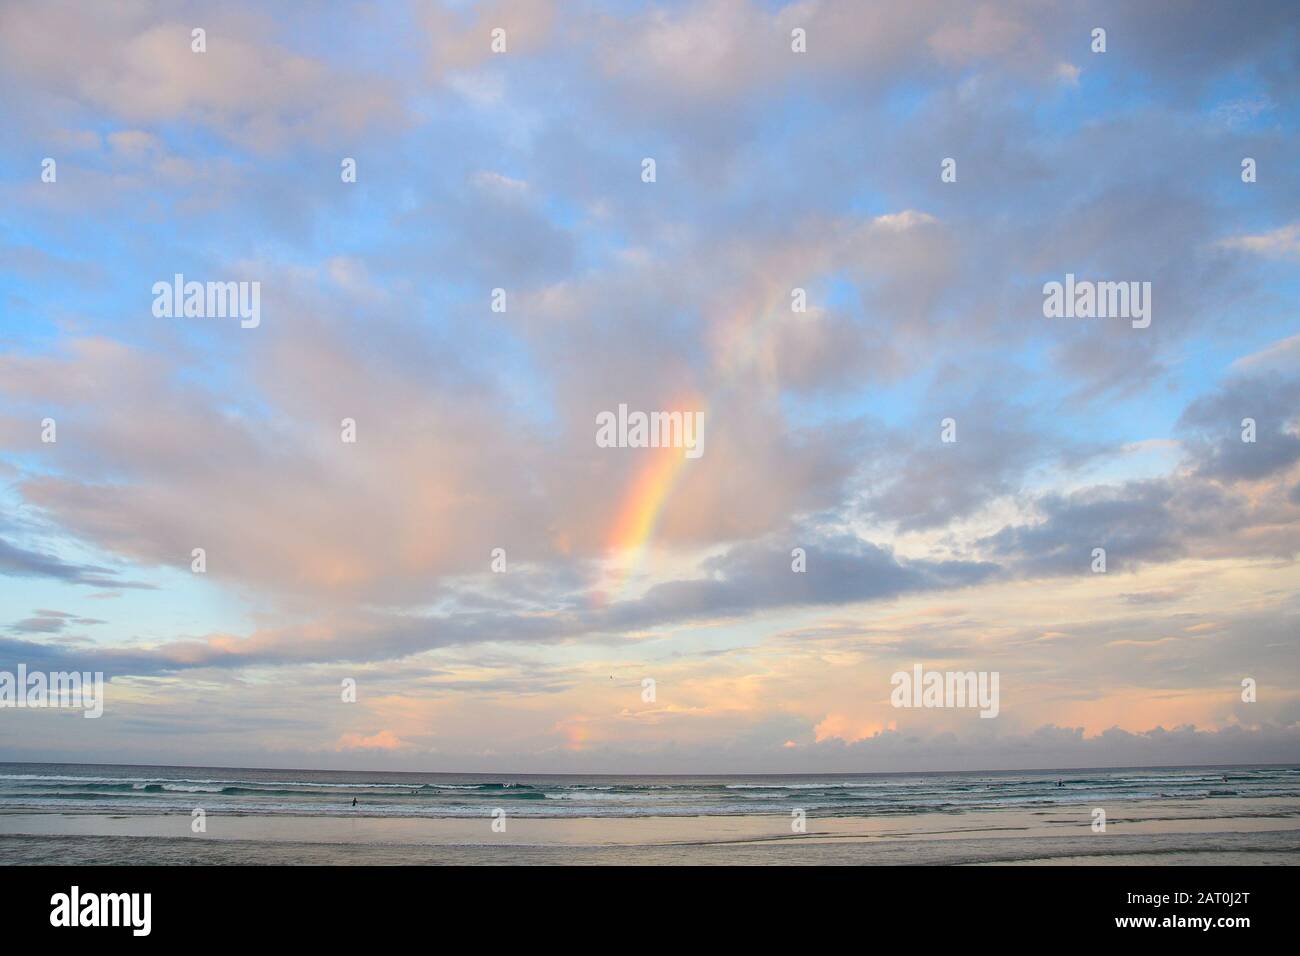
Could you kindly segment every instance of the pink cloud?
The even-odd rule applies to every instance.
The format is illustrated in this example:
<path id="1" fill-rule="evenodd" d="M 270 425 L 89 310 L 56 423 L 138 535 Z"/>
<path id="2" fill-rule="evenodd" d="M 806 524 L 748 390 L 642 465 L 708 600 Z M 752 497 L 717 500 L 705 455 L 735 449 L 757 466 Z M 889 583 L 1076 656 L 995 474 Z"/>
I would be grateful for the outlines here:
<path id="1" fill-rule="evenodd" d="M 340 737 L 335 746 L 336 751 L 351 750 L 376 750 L 393 751 L 401 749 L 407 745 L 390 730 L 382 730 L 368 737 L 357 733 L 348 733 Z"/>

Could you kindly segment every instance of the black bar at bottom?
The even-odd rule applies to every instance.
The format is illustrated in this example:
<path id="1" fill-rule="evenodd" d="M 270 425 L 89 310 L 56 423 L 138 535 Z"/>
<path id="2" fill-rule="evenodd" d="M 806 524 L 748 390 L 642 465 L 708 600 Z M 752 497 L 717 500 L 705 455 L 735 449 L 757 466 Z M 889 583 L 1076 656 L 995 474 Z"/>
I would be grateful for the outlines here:
<path id="1" fill-rule="evenodd" d="M 232 867 L 0 867 L 0 901 L 6 943 L 36 937 L 133 942 L 339 942 L 392 943 L 405 935 L 441 948 L 456 945 L 447 930 L 490 934 L 480 945 L 499 945 L 503 934 L 524 942 L 592 943 L 595 928 L 613 945 L 635 945 L 634 936 L 653 946 L 675 946 L 701 936 L 774 942 L 771 931 L 783 925 L 795 933 L 834 927 L 860 942 L 938 943 L 949 933 L 973 943 L 1018 939 L 1050 946 L 1096 938 L 1204 940 L 1220 946 L 1260 931 L 1283 932 L 1291 925 L 1291 868 L 1126 867 L 868 868 L 346 868 Z M 71 926 L 72 922 L 110 922 L 116 916 L 117 926 Z M 144 896 L 148 894 L 148 934 L 144 936 Z"/>

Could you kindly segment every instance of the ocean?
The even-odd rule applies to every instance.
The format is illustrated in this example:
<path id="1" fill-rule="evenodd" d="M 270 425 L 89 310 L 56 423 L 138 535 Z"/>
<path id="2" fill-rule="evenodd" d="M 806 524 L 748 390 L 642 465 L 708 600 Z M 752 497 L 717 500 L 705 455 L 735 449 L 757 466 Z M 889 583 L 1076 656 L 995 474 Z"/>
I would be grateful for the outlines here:
<path id="1" fill-rule="evenodd" d="M 919 813 L 959 813 L 975 810 L 1155 799 L 1201 800 L 1213 797 L 1276 797 L 1300 800 L 1300 767 L 1163 768 L 951 773 L 682 776 L 393 773 L 142 766 L 0 763 L 0 812 L 17 810 L 137 813 L 188 813 L 196 806 L 215 813 L 424 817 L 478 817 L 499 806 L 520 817 L 712 816 L 789 813 L 798 807 L 811 816 L 867 816 Z"/>
<path id="2" fill-rule="evenodd" d="M 0 862 L 303 862 L 312 863 L 563 862 L 897 862 L 978 863 L 1092 861 L 1298 862 L 1300 851 L 1300 766 L 1201 767 L 945 773 L 669 776 L 406 773 L 0 763 Z M 1099 832 L 1095 825 L 1099 807 L 1110 823 Z M 190 825 L 197 815 L 205 819 L 201 832 Z"/>

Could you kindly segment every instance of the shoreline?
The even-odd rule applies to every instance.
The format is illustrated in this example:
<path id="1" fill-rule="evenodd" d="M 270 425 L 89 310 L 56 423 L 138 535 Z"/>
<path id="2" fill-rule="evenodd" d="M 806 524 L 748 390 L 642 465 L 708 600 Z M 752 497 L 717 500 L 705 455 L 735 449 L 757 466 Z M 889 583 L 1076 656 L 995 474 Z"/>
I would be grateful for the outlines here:
<path id="1" fill-rule="evenodd" d="M 1180 835 L 1300 831 L 1300 804 L 1285 798 L 1212 798 L 1193 801 L 1136 801 L 1108 806 L 1105 832 L 1093 832 L 1092 806 L 1000 809 L 863 816 L 808 816 L 804 833 L 793 832 L 791 817 L 774 814 L 691 816 L 603 816 L 535 817 L 506 815 L 504 832 L 493 831 L 491 816 L 465 817 L 205 813 L 206 832 L 193 834 L 191 814 L 0 810 L 0 836 L 49 837 L 120 837 L 258 841 L 273 843 L 383 844 L 425 846 L 643 847 L 648 846 L 697 846 L 746 843 L 931 841 L 936 840 Z"/>

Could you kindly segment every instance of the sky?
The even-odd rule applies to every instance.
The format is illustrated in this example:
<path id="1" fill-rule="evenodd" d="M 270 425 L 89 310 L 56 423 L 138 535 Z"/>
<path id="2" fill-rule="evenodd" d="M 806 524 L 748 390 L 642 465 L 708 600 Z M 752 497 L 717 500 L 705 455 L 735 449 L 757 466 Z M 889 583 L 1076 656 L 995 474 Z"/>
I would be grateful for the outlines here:
<path id="1" fill-rule="evenodd" d="M 0 3 L 0 671 L 103 671 L 105 712 L 0 709 L 0 760 L 456 771 L 687 773 L 879 771 L 1300 761 L 1300 13 L 1293 2 L 700 2 L 70 3 Z M 999 674 L 999 712 L 894 706 L 892 674 L 922 670 Z M 1149 288 L 1150 318 L 1046 316 L 1044 285 L 1067 277 Z M 619 407 L 699 416 L 699 447 L 603 447 L 596 421 Z M 154 287 L 185 281 L 258 283 L 258 318 L 158 314 Z"/>

